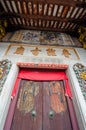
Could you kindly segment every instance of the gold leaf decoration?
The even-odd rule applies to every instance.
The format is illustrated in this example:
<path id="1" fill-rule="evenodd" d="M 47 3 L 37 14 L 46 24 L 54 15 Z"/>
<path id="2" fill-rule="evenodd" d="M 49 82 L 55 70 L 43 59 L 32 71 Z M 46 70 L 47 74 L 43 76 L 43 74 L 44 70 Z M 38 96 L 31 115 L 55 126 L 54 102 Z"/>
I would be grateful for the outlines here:
<path id="1" fill-rule="evenodd" d="M 14 53 L 15 54 L 19 54 L 23 55 L 24 51 L 24 47 L 20 46 L 21 47 L 18 47 Z"/>
<path id="2" fill-rule="evenodd" d="M 69 58 L 71 54 L 69 52 L 67 49 L 63 49 L 63 53 L 62 53 L 65 57 Z"/>

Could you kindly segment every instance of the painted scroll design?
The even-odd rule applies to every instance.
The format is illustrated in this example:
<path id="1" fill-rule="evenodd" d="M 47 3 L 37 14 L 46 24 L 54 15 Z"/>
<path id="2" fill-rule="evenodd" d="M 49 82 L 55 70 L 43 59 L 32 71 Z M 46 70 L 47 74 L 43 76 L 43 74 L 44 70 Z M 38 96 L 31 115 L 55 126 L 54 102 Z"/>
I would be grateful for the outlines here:
<path id="1" fill-rule="evenodd" d="M 86 66 L 84 66 L 84 65 L 80 63 L 76 63 L 75 65 L 74 63 L 73 69 L 78 80 L 79 84 L 80 87 L 85 100 L 86 102 Z"/>
<path id="2" fill-rule="evenodd" d="M 62 85 L 58 82 L 60 81 L 54 81 L 56 82 L 52 81 L 54 82 L 50 82 L 48 87 L 46 89 L 47 93 L 50 97 L 50 99 L 51 109 L 56 113 L 60 113 L 65 111 L 66 109 L 66 101 L 64 91 L 63 86 L 60 86 Z"/>
<path id="3" fill-rule="evenodd" d="M 10 61 L 7 59 L 0 61 L 0 95 L 3 88 L 3 86 L 7 78 L 7 77 L 12 65 L 11 61 Z"/>
<path id="4" fill-rule="evenodd" d="M 38 86 L 37 82 L 30 81 L 26 81 L 23 85 L 24 86 L 21 86 L 20 92 L 18 100 L 17 105 L 18 110 L 22 112 L 24 114 L 28 113 L 34 108 L 34 104 L 35 100 L 34 102 L 35 98 L 35 95 L 36 97 L 39 92 L 39 84 Z"/>

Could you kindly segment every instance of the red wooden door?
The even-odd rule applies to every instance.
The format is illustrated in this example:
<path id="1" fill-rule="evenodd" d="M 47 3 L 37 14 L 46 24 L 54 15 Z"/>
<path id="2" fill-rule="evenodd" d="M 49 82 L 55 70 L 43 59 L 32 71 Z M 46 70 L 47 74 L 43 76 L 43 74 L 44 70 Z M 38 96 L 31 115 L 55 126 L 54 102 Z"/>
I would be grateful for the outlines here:
<path id="1" fill-rule="evenodd" d="M 62 81 L 56 81 L 44 82 L 40 82 L 32 81 L 22 80 L 20 87 L 18 98 L 16 105 L 15 110 L 11 127 L 11 130 L 68 130 L 72 130 L 71 124 L 68 111 L 66 100 L 64 92 L 64 88 L 63 83 Z"/>
<path id="2" fill-rule="evenodd" d="M 11 128 L 11 130 L 42 130 L 42 94 L 41 96 L 42 92 L 42 87 L 40 86 L 41 84 L 40 82 L 36 82 L 24 80 L 21 81 L 21 82 L 18 98 L 16 105 L 14 114 L 12 123 Z"/>
<path id="3" fill-rule="evenodd" d="M 43 85 L 44 83 L 43 90 L 43 130 L 72 130 L 71 122 L 70 119 L 68 109 L 66 100 L 64 90 L 63 82 L 61 81 L 54 81 L 50 82 L 44 82 Z"/>

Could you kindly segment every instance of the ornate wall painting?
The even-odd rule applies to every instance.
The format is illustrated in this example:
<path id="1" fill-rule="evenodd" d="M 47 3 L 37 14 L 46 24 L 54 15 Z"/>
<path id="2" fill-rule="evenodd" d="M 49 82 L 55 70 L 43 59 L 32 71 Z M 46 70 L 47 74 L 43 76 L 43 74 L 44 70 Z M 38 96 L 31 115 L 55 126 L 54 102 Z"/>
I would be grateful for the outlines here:
<path id="1" fill-rule="evenodd" d="M 32 110 L 34 109 L 34 102 L 35 98 L 39 92 L 39 86 L 37 82 L 29 81 L 25 81 L 27 82 L 24 82 L 20 89 L 19 98 L 18 99 L 17 106 L 18 110 L 22 112 L 22 114 L 24 114 L 28 113 Z"/>
<path id="2" fill-rule="evenodd" d="M 50 98 L 51 111 L 52 110 L 54 111 L 52 112 L 59 113 L 65 112 L 67 106 L 66 105 L 66 99 L 65 98 L 64 87 L 60 85 L 62 84 L 58 81 L 52 81 L 50 82 L 49 82 L 48 86 L 46 86 L 45 90 L 46 88 L 46 92 Z"/>
<path id="3" fill-rule="evenodd" d="M 35 99 L 36 97 L 39 93 L 39 83 L 37 82 L 31 81 L 27 81 L 23 83 L 20 88 L 20 91 L 17 103 L 17 108 L 20 112 L 21 111 L 22 114 L 26 114 L 30 112 L 34 109 L 35 103 Z M 66 101 L 65 97 L 64 88 L 59 81 L 49 81 L 51 82 L 46 82 L 42 83 L 46 86 L 44 87 L 45 86 L 40 86 L 43 87 L 43 92 L 44 90 L 49 97 L 50 99 L 50 107 L 53 111 L 53 112 L 57 113 L 61 113 L 66 111 L 67 107 L 66 105 Z"/>
<path id="4" fill-rule="evenodd" d="M 61 33 L 51 32 L 46 31 L 48 32 L 41 31 L 40 38 L 40 44 L 44 45 L 42 44 L 51 45 L 63 45 L 64 43 L 62 38 L 60 34 Z"/>
<path id="5" fill-rule="evenodd" d="M 56 32 L 42 31 L 26 30 L 18 30 L 20 31 L 15 31 L 15 32 L 10 34 L 10 37 L 6 36 L 9 37 L 5 39 L 4 37 L 2 40 L 3 41 L 9 41 L 13 42 L 13 41 L 15 42 L 31 44 L 35 44 L 46 45 L 56 45 L 71 46 L 75 46 L 82 47 L 82 44 L 77 40 L 78 39 L 70 36 L 70 35 L 63 33 Z M 38 13 L 41 13 L 42 7 L 43 6 L 39 5 L 39 8 L 40 12 Z M 34 23 L 36 27 L 37 25 L 37 21 L 35 20 L 34 19 L 35 23 Z M 33 26 L 33 21 L 31 18 L 30 22 Z M 43 22 L 43 26 L 45 26 L 45 21 L 41 21 Z M 20 19 L 17 19 L 19 23 L 21 23 Z M 42 24 L 40 20 L 39 22 L 39 26 Z M 27 25 L 29 25 L 29 23 L 26 19 Z M 65 23 L 63 23 L 62 25 L 64 28 Z M 52 20 L 51 25 L 51 27 L 53 23 L 54 24 Z M 36 8 L 36 5 L 34 5 L 34 8 Z M 49 24 L 48 21 L 47 24 Z M 24 22 L 23 20 L 22 22 Z M 57 24 L 56 22 L 55 24 Z"/>
<path id="6" fill-rule="evenodd" d="M 10 61 L 7 59 L 0 61 L 0 95 L 3 88 L 3 86 L 7 78 L 7 76 L 10 70 L 12 65 L 11 61 Z"/>
<path id="7" fill-rule="evenodd" d="M 62 37 L 61 33 L 57 33 L 57 45 L 61 45 L 65 46 L 65 44 Z"/>
<path id="8" fill-rule="evenodd" d="M 24 31 L 20 30 L 15 32 L 14 33 L 10 39 L 10 41 L 18 41 L 16 42 L 21 41 L 23 32 Z"/>
<path id="9" fill-rule="evenodd" d="M 22 42 L 24 42 L 35 43 L 39 44 L 39 41 L 40 31 L 30 31 L 32 30 L 24 32 L 22 38 Z"/>
<path id="10" fill-rule="evenodd" d="M 82 47 L 82 45 L 77 38 L 69 35 L 65 33 L 61 33 L 62 38 L 64 42 L 64 46 L 67 45 L 69 46 Z"/>
<path id="11" fill-rule="evenodd" d="M 60 58 L 65 59 L 63 58 L 68 59 L 75 60 L 79 60 L 79 56 L 76 50 L 77 49 L 71 48 L 67 48 L 69 47 L 64 48 L 64 47 L 51 46 L 37 45 L 39 46 L 35 45 L 19 44 L 10 44 L 7 49 L 5 53 L 5 55 L 16 56 L 22 56 L 20 55 L 27 57 L 33 57 L 37 56 L 40 57 L 44 58 L 42 57 L 48 58 L 46 57 L 56 58 Z"/>
<path id="12" fill-rule="evenodd" d="M 10 41 L 22 42 L 27 43 L 35 43 L 39 44 L 39 41 L 40 31 L 36 31 L 26 30 L 19 30 L 21 31 L 16 31 L 11 38 Z M 32 21 L 31 22 L 32 24 Z"/>
<path id="13" fill-rule="evenodd" d="M 77 40 L 79 39 L 70 36 L 70 35 L 63 33 L 48 31 L 42 31 L 26 30 L 19 30 L 17 31 L 16 31 L 10 34 L 10 37 L 6 36 L 9 37 L 5 39 L 4 37 L 3 40 L 4 41 L 8 41 L 22 43 L 33 44 L 31 43 L 35 44 L 36 42 L 36 44 L 45 45 L 59 45 L 66 46 L 70 46 L 77 47 L 75 46 L 82 47 L 82 44 Z M 42 23 L 44 27 L 45 25 L 45 21 L 43 21 L 39 20 L 39 25 L 40 27 Z M 37 13 L 36 4 L 34 4 L 33 7 L 34 12 L 32 13 Z M 33 21 L 34 20 L 30 19 L 29 23 L 27 19 L 26 22 L 28 26 L 30 21 L 31 25 L 33 25 Z M 39 13 L 41 13 L 42 8 L 43 8 L 41 4 L 39 4 Z M 50 12 L 51 12 L 53 7 L 52 8 L 52 3 L 49 8 L 50 8 L 49 14 L 50 16 Z M 45 7 L 44 12 L 45 13 L 46 13 L 47 7 L 45 4 L 44 9 Z M 37 21 L 35 20 L 34 19 L 35 23 L 34 23 L 36 27 L 37 25 Z M 17 19 L 20 24 L 22 22 L 18 19 Z M 52 20 L 51 25 L 52 26 L 54 24 Z M 62 25 L 64 28 L 65 23 L 63 23 Z M 47 22 L 46 26 L 50 23 L 48 22 Z M 32 2 L 29 2 L 28 6 L 30 6 L 29 4 Z M 55 23 L 55 27 L 56 25 L 58 23 Z M 21 21 L 24 22 L 24 21 L 25 20 Z"/>
<path id="14" fill-rule="evenodd" d="M 64 41 L 64 44 L 73 45 L 70 35 L 64 34 L 66 33 L 61 33 L 62 37 Z"/>
<path id="15" fill-rule="evenodd" d="M 76 63 L 75 65 L 74 63 L 73 69 L 75 73 L 79 84 L 83 95 L 86 102 L 86 66 L 84 66 L 84 65 L 80 63 Z"/>

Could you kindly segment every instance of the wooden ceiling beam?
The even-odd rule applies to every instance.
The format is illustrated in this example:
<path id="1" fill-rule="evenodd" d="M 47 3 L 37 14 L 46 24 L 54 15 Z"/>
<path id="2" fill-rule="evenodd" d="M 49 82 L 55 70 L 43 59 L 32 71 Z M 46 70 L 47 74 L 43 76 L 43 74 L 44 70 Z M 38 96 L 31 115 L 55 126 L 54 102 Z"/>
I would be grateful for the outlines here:
<path id="1" fill-rule="evenodd" d="M 30 2 L 35 4 L 39 3 L 40 4 L 51 4 L 64 5 L 73 6 L 73 7 L 77 6 L 82 7 L 86 7 L 86 1 L 82 1 L 81 3 L 81 1 L 67 0 L 63 1 L 65 0 L 23 0 L 25 2 Z M 15 1 L 19 1 L 22 2 L 22 0 L 15 0 Z M 12 1 L 14 0 L 9 0 Z M 8 0 L 4 0 L 6 1 Z"/>
<path id="2" fill-rule="evenodd" d="M 13 13 L 15 14 L 11 13 L 4 13 L 3 16 L 4 17 L 7 19 L 11 18 L 15 18 L 13 17 L 18 18 L 23 18 L 27 20 L 33 19 L 36 20 L 38 19 L 45 20 L 53 21 L 51 20 L 56 21 L 61 21 L 66 22 L 79 23 L 81 22 L 81 24 L 84 20 L 85 22 L 85 17 L 82 18 L 84 19 L 81 19 L 77 18 L 79 19 L 71 18 L 72 19 L 68 18 L 64 18 L 52 16 L 47 16 L 33 15 L 27 15 L 21 14 L 23 15 L 19 14 L 17 14 Z"/>
<path id="3" fill-rule="evenodd" d="M 26 29 L 35 30 L 41 30 L 48 31 L 52 31 L 65 32 L 70 32 L 70 30 L 68 29 L 62 29 L 54 28 L 50 27 L 52 28 L 48 27 L 41 27 L 35 26 L 37 27 L 33 26 L 29 26 L 19 25 L 12 25 L 10 24 L 9 28 L 21 29 L 25 29 L 28 30 Z M 71 32 L 75 32 L 76 31 L 72 29 Z"/>

